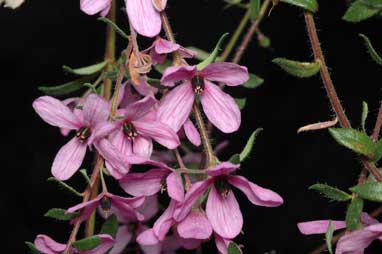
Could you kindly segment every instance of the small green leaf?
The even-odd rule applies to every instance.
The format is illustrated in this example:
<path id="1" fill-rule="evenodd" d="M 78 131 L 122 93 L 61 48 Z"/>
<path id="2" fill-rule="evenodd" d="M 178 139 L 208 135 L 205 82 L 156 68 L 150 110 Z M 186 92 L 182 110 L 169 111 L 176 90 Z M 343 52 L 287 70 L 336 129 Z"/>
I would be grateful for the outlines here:
<path id="1" fill-rule="evenodd" d="M 250 73 L 249 76 L 249 80 L 245 83 L 242 85 L 246 88 L 247 88 L 251 89 L 256 88 L 263 84 L 264 81 L 265 80 L 260 77 L 254 74 Z"/>
<path id="2" fill-rule="evenodd" d="M 57 179 L 53 177 L 49 177 L 48 180 L 48 182 L 54 182 L 56 183 L 64 189 L 65 189 L 74 194 L 77 196 L 82 197 L 82 194 L 76 190 L 75 189 L 64 182 Z"/>
<path id="3" fill-rule="evenodd" d="M 376 144 L 376 150 L 375 152 L 374 161 L 377 162 L 382 158 L 382 137 Z"/>
<path id="4" fill-rule="evenodd" d="M 318 4 L 316 0 L 281 0 L 281 2 L 283 2 L 296 6 L 301 7 L 305 9 L 314 13 L 315 12 L 318 10 Z"/>
<path id="5" fill-rule="evenodd" d="M 202 61 L 208 58 L 209 56 L 209 52 L 206 51 L 202 49 L 195 47 L 188 47 L 186 48 L 192 51 L 194 51 L 198 54 L 195 56 L 195 60 L 196 59 L 200 61 Z M 220 58 L 218 56 L 216 60 L 219 61 Z"/>
<path id="6" fill-rule="evenodd" d="M 358 1 L 353 2 L 346 12 L 342 18 L 343 20 L 354 23 L 362 21 L 369 18 L 373 16 L 379 12 L 379 9 L 373 8 L 367 5 L 360 0 L 356 0 Z"/>
<path id="7" fill-rule="evenodd" d="M 241 249 L 236 243 L 231 241 L 228 247 L 228 254 L 242 254 L 242 250 Z"/>
<path id="8" fill-rule="evenodd" d="M 231 162 L 233 164 L 240 164 L 240 154 L 234 154 L 234 156 L 233 154 L 229 160 L 229 162 Z"/>
<path id="9" fill-rule="evenodd" d="M 366 47 L 368 52 L 371 57 L 377 64 L 382 65 L 382 58 L 376 51 L 371 43 L 371 42 L 368 37 L 363 34 L 359 34 L 360 37 L 364 39 Z"/>
<path id="10" fill-rule="evenodd" d="M 78 214 L 79 213 L 74 213 L 66 214 L 66 210 L 59 208 L 52 208 L 43 215 L 46 217 L 47 217 L 63 221 L 67 221 L 71 220 L 77 216 Z"/>
<path id="11" fill-rule="evenodd" d="M 361 0 L 363 3 L 373 8 L 382 8 L 382 0 Z"/>
<path id="12" fill-rule="evenodd" d="M 357 194 L 362 198 L 371 201 L 378 202 L 382 202 L 382 183 L 374 182 L 367 182 L 363 184 L 355 186 L 349 189 L 353 192 Z"/>
<path id="13" fill-rule="evenodd" d="M 125 39 L 129 39 L 129 36 L 120 28 L 112 21 L 110 19 L 103 17 L 99 17 L 98 20 L 104 22 L 112 27 L 112 29 L 116 31 L 119 35 Z"/>
<path id="14" fill-rule="evenodd" d="M 348 207 L 346 214 L 346 225 L 348 230 L 354 230 L 358 229 L 361 225 L 360 217 L 363 210 L 363 203 L 364 205 L 363 199 L 362 199 L 358 197 L 354 198 Z"/>
<path id="15" fill-rule="evenodd" d="M 223 34 L 217 43 L 214 50 L 212 52 L 205 60 L 201 62 L 196 66 L 198 70 L 202 70 L 203 69 L 207 66 L 212 63 L 216 60 L 221 49 L 222 44 L 224 40 L 228 35 L 228 33 L 224 33 L 226 34 Z"/>
<path id="16" fill-rule="evenodd" d="M 69 82 L 61 85 L 55 86 L 42 86 L 38 87 L 38 90 L 48 95 L 53 96 L 59 96 L 69 94 L 76 91 L 80 90 L 83 86 L 84 83 L 90 82 L 94 80 L 96 76 L 94 75 L 89 75 L 91 76 L 86 76 Z"/>
<path id="17" fill-rule="evenodd" d="M 260 0 L 250 0 L 250 4 L 249 7 L 251 12 L 250 14 L 250 18 L 253 20 L 257 18 L 260 12 L 260 7 L 261 5 Z"/>
<path id="18" fill-rule="evenodd" d="M 361 123 L 362 129 L 365 133 L 366 131 L 366 127 L 365 129 L 366 122 L 368 115 L 369 110 L 368 109 L 368 105 L 367 103 L 363 101 L 362 106 L 362 114 Z"/>
<path id="19" fill-rule="evenodd" d="M 267 48 L 271 46 L 271 39 L 267 36 L 259 32 L 257 38 L 258 41 L 260 46 L 264 48 Z"/>
<path id="20" fill-rule="evenodd" d="M 110 216 L 109 216 L 105 222 L 103 224 L 100 231 L 100 234 L 107 234 L 111 235 L 114 239 L 116 236 L 116 235 L 118 228 L 118 221 L 115 215 L 114 214 Z"/>
<path id="21" fill-rule="evenodd" d="M 329 221 L 328 227 L 327 231 L 325 235 L 325 239 L 327 247 L 328 250 L 330 254 L 333 254 L 332 245 L 332 241 L 334 230 L 333 226 L 332 221 Z"/>
<path id="22" fill-rule="evenodd" d="M 345 192 L 334 187 L 324 184 L 317 183 L 309 187 L 309 189 L 317 191 L 327 198 L 338 201 L 346 201 L 351 199 L 353 197 L 352 196 Z"/>
<path id="23" fill-rule="evenodd" d="M 147 78 L 147 82 L 149 85 L 159 89 L 168 89 L 168 87 L 164 86 L 162 86 L 160 80 L 158 79 L 151 78 Z"/>
<path id="24" fill-rule="evenodd" d="M 72 246 L 77 249 L 80 250 L 91 250 L 97 247 L 101 242 L 101 238 L 97 236 L 91 236 L 86 238 L 73 242 Z"/>
<path id="25" fill-rule="evenodd" d="M 374 158 L 375 153 L 376 149 L 376 146 L 370 138 L 364 133 L 354 129 L 348 128 L 330 128 L 329 131 L 332 136 L 339 144 L 344 146 L 352 150 L 357 153 L 365 156 L 371 159 Z"/>
<path id="26" fill-rule="evenodd" d="M 283 58 L 277 58 L 272 61 L 272 62 L 280 66 L 283 70 L 292 75 L 301 78 L 306 78 L 311 77 L 318 73 L 320 69 L 320 64 L 317 62 L 300 62 Z"/>
<path id="27" fill-rule="evenodd" d="M 62 67 L 64 71 L 77 75 L 81 76 L 85 76 L 94 74 L 99 72 L 103 70 L 107 63 L 106 61 L 99 63 L 89 66 L 78 68 L 74 69 L 70 67 L 65 65 Z"/>
<path id="28" fill-rule="evenodd" d="M 42 252 L 38 250 L 32 242 L 25 242 L 25 243 L 29 249 L 31 253 L 35 254 L 39 254 Z"/>
<path id="29" fill-rule="evenodd" d="M 79 171 L 84 178 L 85 180 L 88 185 L 91 184 L 91 181 L 87 173 L 87 170 L 86 169 L 83 169 L 79 170 Z"/>
<path id="30" fill-rule="evenodd" d="M 263 128 L 258 128 L 253 132 L 248 140 L 246 145 L 240 154 L 240 162 L 246 159 L 250 154 L 253 148 L 257 135 L 262 131 L 263 131 Z"/>
<path id="31" fill-rule="evenodd" d="M 235 100 L 240 110 L 244 109 L 246 105 L 247 99 L 245 98 L 236 98 Z"/>

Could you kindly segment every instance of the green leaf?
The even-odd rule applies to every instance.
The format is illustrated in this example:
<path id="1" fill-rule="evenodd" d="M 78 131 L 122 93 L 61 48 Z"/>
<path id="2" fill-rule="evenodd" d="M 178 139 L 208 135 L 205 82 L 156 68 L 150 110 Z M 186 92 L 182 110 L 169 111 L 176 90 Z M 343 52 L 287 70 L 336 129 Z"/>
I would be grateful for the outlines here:
<path id="1" fill-rule="evenodd" d="M 247 99 L 245 98 L 236 98 L 235 100 L 240 110 L 244 109 L 246 105 Z"/>
<path id="2" fill-rule="evenodd" d="M 67 221 L 71 220 L 77 216 L 78 214 L 79 213 L 75 213 L 65 214 L 66 210 L 59 208 L 52 208 L 43 215 L 46 217 L 47 217 L 63 221 Z"/>
<path id="3" fill-rule="evenodd" d="M 363 34 L 359 34 L 360 37 L 364 39 L 366 47 L 368 52 L 371 57 L 377 64 L 382 65 L 382 58 L 376 51 L 371 43 L 371 42 L 368 37 Z"/>
<path id="4" fill-rule="evenodd" d="M 231 162 L 233 164 L 240 164 L 240 154 L 234 154 L 234 156 L 233 154 L 229 160 L 229 162 Z"/>
<path id="5" fill-rule="evenodd" d="M 73 242 L 72 246 L 77 249 L 80 250 L 91 250 L 97 247 L 101 242 L 101 238 L 97 236 L 91 236 L 86 238 Z"/>
<path id="6" fill-rule="evenodd" d="M 375 152 L 374 161 L 377 162 L 382 158 L 382 137 L 376 144 L 376 150 Z"/>
<path id="7" fill-rule="evenodd" d="M 241 249 L 236 243 L 231 241 L 228 247 L 228 254 L 242 254 L 242 250 Z"/>
<path id="8" fill-rule="evenodd" d="M 240 154 L 240 162 L 246 159 L 250 154 L 253 148 L 257 135 L 262 131 L 263 131 L 263 128 L 258 128 L 253 132 L 248 140 L 246 145 Z"/>
<path id="9" fill-rule="evenodd" d="M 112 21 L 110 19 L 103 17 L 99 17 L 98 20 L 104 22 L 112 27 L 112 29 L 116 31 L 119 35 L 125 39 L 129 39 L 129 36 L 120 28 Z"/>
<path id="10" fill-rule="evenodd" d="M 356 0 L 358 1 L 353 2 L 346 12 L 342 18 L 343 20 L 354 23 L 362 21 L 369 18 L 373 16 L 379 12 L 379 9 L 373 8 L 367 5 L 360 0 Z"/>
<path id="11" fill-rule="evenodd" d="M 87 170 L 86 169 L 83 169 L 79 170 L 79 171 L 84 178 L 85 180 L 88 185 L 91 184 L 91 181 L 87 173 Z"/>
<path id="12" fill-rule="evenodd" d="M 64 189 L 65 189 L 74 194 L 77 196 L 82 197 L 82 194 L 76 190 L 75 189 L 64 182 L 57 179 L 53 177 L 49 177 L 47 180 L 49 181 L 47 182 L 54 182 L 56 183 Z"/>
<path id="13" fill-rule="evenodd" d="M 365 133 L 366 132 L 366 128 L 365 127 L 368 114 L 369 110 L 368 109 L 368 105 L 367 103 L 363 101 L 362 106 L 362 114 L 361 123 L 362 129 Z"/>
<path id="14" fill-rule="evenodd" d="M 319 192 L 320 193 L 324 196 L 332 200 L 341 201 L 346 201 L 351 199 L 353 197 L 352 196 L 345 192 L 334 187 L 324 184 L 317 183 L 309 187 L 310 190 L 314 190 Z"/>
<path id="15" fill-rule="evenodd" d="M 355 186 L 349 189 L 353 192 L 357 194 L 362 198 L 371 201 L 378 202 L 382 202 L 382 183 L 374 182 L 367 182 L 363 184 Z"/>
<path id="16" fill-rule="evenodd" d="M 223 34 L 217 43 L 214 50 L 212 52 L 205 60 L 201 62 L 196 66 L 198 70 L 202 70 L 203 69 L 207 66 L 212 63 L 216 60 L 221 49 L 222 44 L 224 40 L 228 35 L 228 33 L 224 33 L 226 34 Z"/>
<path id="17" fill-rule="evenodd" d="M 168 87 L 164 86 L 162 86 L 160 80 L 158 79 L 151 78 L 147 78 L 147 82 L 149 85 L 159 89 L 168 89 Z"/>
<path id="18" fill-rule="evenodd" d="M 208 58 L 209 54 L 210 53 L 202 49 L 195 47 L 187 47 L 187 49 L 191 50 L 196 52 L 198 54 L 195 56 L 195 60 L 196 59 L 200 61 L 202 61 Z M 218 56 L 216 60 L 219 61 L 219 57 Z"/>
<path id="19" fill-rule="evenodd" d="M 261 5 L 260 0 L 250 0 L 250 4 L 249 7 L 251 12 L 250 14 L 250 18 L 253 20 L 257 18 L 260 12 L 260 7 Z"/>
<path id="20" fill-rule="evenodd" d="M 361 0 L 363 3 L 373 8 L 382 8 L 382 0 Z"/>
<path id="21" fill-rule="evenodd" d="M 333 226 L 332 221 L 329 221 L 328 227 L 327 231 L 325 235 L 325 239 L 327 247 L 328 250 L 330 254 L 333 254 L 332 245 L 332 241 L 334 230 Z"/>
<path id="22" fill-rule="evenodd" d="M 42 252 L 38 250 L 32 242 L 25 242 L 25 243 L 29 249 L 31 253 L 35 254 L 39 254 Z"/>
<path id="23" fill-rule="evenodd" d="M 61 68 L 65 69 L 63 70 L 76 75 L 85 76 L 97 73 L 103 70 L 107 63 L 105 60 L 104 62 L 103 62 L 88 66 L 74 69 L 70 67 L 65 65 Z"/>
<path id="24" fill-rule="evenodd" d="M 360 217 L 363 210 L 363 203 L 364 205 L 363 199 L 362 199 L 358 197 L 354 198 L 348 207 L 346 214 L 346 225 L 348 230 L 354 230 L 358 229 L 361 225 Z"/>
<path id="25" fill-rule="evenodd" d="M 296 6 L 301 7 L 305 9 L 314 13 L 315 12 L 318 10 L 318 4 L 316 0 L 281 0 L 281 2 L 283 2 Z"/>
<path id="26" fill-rule="evenodd" d="M 354 129 L 348 128 L 330 128 L 329 131 L 332 136 L 339 144 L 344 146 L 352 150 L 357 153 L 365 156 L 371 159 L 374 158 L 375 153 L 376 149 L 376 146 L 370 138 L 364 133 Z"/>
<path id="27" fill-rule="evenodd" d="M 261 33 L 259 33 L 257 37 L 257 41 L 258 40 L 260 46 L 264 48 L 267 48 L 271 46 L 271 39 L 267 36 Z"/>
<path id="28" fill-rule="evenodd" d="M 256 88 L 263 84 L 264 81 L 265 80 L 260 77 L 254 74 L 250 73 L 249 76 L 249 80 L 245 83 L 242 85 L 246 88 L 247 88 L 251 89 Z"/>
<path id="29" fill-rule="evenodd" d="M 311 77 L 318 73 L 320 69 L 320 64 L 317 62 L 300 62 L 283 58 L 277 58 L 272 61 L 272 62 L 280 66 L 283 70 L 292 75 L 301 78 L 306 78 Z"/>
<path id="30" fill-rule="evenodd" d="M 69 94 L 73 92 L 77 91 L 83 88 L 83 84 L 94 80 L 95 79 L 95 75 L 90 75 L 92 76 L 86 76 L 69 82 L 61 85 L 55 86 L 42 86 L 38 87 L 38 90 L 48 95 L 53 96 L 59 96 Z"/>
<path id="31" fill-rule="evenodd" d="M 100 234 L 108 234 L 112 236 L 114 239 L 116 236 L 117 231 L 118 229 L 118 222 L 116 217 L 113 213 L 113 215 L 109 216 L 105 222 L 103 224 L 100 231 Z"/>

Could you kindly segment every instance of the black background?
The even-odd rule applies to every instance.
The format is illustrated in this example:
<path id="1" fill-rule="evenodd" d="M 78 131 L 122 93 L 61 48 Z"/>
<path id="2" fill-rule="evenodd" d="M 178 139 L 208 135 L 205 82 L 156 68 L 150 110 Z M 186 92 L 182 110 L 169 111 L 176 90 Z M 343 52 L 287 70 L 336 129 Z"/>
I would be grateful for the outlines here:
<path id="1" fill-rule="evenodd" d="M 253 207 L 243 195 L 238 193 L 245 219 L 244 234 L 238 241 L 245 245 L 244 253 L 264 253 L 273 249 L 278 253 L 306 253 L 323 242 L 323 236 L 303 236 L 298 233 L 296 223 L 300 221 L 329 218 L 334 219 L 343 219 L 346 205 L 329 202 L 306 188 L 316 182 L 326 182 L 345 189 L 355 184 L 360 168 L 359 162 L 351 152 L 335 144 L 326 131 L 296 135 L 296 130 L 305 124 L 332 119 L 333 115 L 319 77 L 301 80 L 287 75 L 271 63 L 272 58 L 282 56 L 293 59 L 308 61 L 312 59 L 302 13 L 298 8 L 281 3 L 261 25 L 261 30 L 272 38 L 272 49 L 262 49 L 254 39 L 241 63 L 265 79 L 264 85 L 256 90 L 237 88 L 229 90 L 239 97 L 248 96 L 249 101 L 243 113 L 243 122 L 239 132 L 225 137 L 232 141 L 228 151 L 224 156 L 240 151 L 252 131 L 259 126 L 265 129 L 258 139 L 251 159 L 243 163 L 241 173 L 260 185 L 277 191 L 285 199 L 285 204 L 278 208 Z M 4 253 L 26 253 L 23 241 L 32 241 L 37 233 L 45 233 L 64 243 L 70 232 L 70 226 L 42 217 L 50 207 L 68 207 L 80 201 L 45 181 L 50 175 L 50 165 L 57 151 L 67 140 L 54 128 L 42 122 L 32 110 L 31 103 L 38 95 L 37 86 L 43 84 L 58 84 L 71 78 L 60 70 L 63 63 L 72 66 L 85 66 L 101 60 L 103 56 L 104 26 L 93 17 L 81 13 L 78 1 L 27 1 L 18 11 L 0 8 L 0 73 L 2 137 L 1 142 L 1 191 L 0 205 L 1 231 L 6 234 L 1 248 Z M 380 98 L 381 68 L 371 61 L 358 34 L 362 32 L 369 36 L 379 50 L 382 37 L 381 30 L 381 20 L 373 19 L 355 25 L 342 21 L 341 17 L 346 9 L 346 1 L 321 0 L 316 20 L 322 45 L 338 92 L 354 127 L 359 129 L 362 101 L 368 101 L 371 113 L 368 128 L 372 129 Z M 179 43 L 187 46 L 193 45 L 210 51 L 223 32 L 233 32 L 244 10 L 236 9 L 223 10 L 223 1 L 214 0 L 170 1 L 168 13 Z M 71 182 L 78 185 L 81 181 L 75 177 Z M 120 22 L 121 26 L 126 27 L 126 22 Z M 119 41 L 120 47 L 125 45 Z"/>

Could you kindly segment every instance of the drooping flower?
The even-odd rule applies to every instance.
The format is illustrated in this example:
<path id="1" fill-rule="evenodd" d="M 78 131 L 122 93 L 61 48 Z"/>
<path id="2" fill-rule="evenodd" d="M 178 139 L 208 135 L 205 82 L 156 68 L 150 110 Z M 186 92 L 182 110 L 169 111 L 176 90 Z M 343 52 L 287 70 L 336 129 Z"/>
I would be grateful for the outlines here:
<path id="1" fill-rule="evenodd" d="M 248 198 L 250 202 L 258 206 L 273 207 L 281 205 L 284 201 L 278 194 L 268 189 L 263 188 L 249 181 L 245 177 L 230 174 L 240 167 L 228 162 L 223 162 L 212 168 L 206 170 L 209 177 L 205 180 L 194 183 L 187 193 L 181 206 L 177 208 L 174 214 L 174 218 L 178 221 L 182 221 L 189 213 L 197 200 L 211 187 L 208 197 L 206 208 L 206 214 L 208 219 L 211 224 L 214 231 L 222 237 L 228 239 L 232 239 L 240 233 L 243 225 L 243 220 L 239 205 L 231 189 L 230 185 L 234 186 L 243 192 Z"/>
<path id="2" fill-rule="evenodd" d="M 112 0 L 80 0 L 80 9 L 85 13 L 89 15 L 93 15 L 99 13 L 100 13 L 101 16 L 105 16 L 109 13 L 111 6 Z"/>
<path id="3" fill-rule="evenodd" d="M 158 109 L 158 119 L 162 122 L 167 124 L 177 131 L 181 128 L 188 118 L 195 100 L 195 96 L 199 96 L 204 112 L 213 125 L 225 133 L 230 133 L 236 131 L 239 127 L 241 123 L 241 113 L 239 108 L 234 99 L 210 81 L 221 82 L 229 86 L 237 86 L 246 82 L 249 77 L 247 68 L 236 64 L 224 62 L 217 62 L 209 65 L 201 70 L 197 70 L 196 66 L 171 67 L 167 68 L 161 80 L 162 85 L 173 87 L 177 81 L 185 81 L 170 91 L 162 101 Z"/>
<path id="4" fill-rule="evenodd" d="M 67 180 L 78 170 L 82 163 L 88 146 L 90 146 L 102 137 L 100 130 L 107 122 L 109 114 L 109 103 L 101 97 L 95 94 L 91 94 L 86 97 L 82 112 L 74 112 L 60 101 L 50 96 L 43 96 L 36 99 L 33 103 L 33 107 L 37 113 L 44 121 L 53 126 L 68 130 L 76 130 L 76 136 L 60 149 L 55 158 L 52 167 L 52 172 L 53 176 L 60 180 Z M 117 153 L 116 149 L 110 148 L 107 154 L 104 150 L 103 154 L 110 155 L 110 159 L 115 165 L 125 165 L 125 160 Z"/>
<path id="5" fill-rule="evenodd" d="M 4 7 L 9 7 L 7 8 L 15 9 L 19 7 L 24 1 L 25 0 L 0 0 L 0 7 L 3 3 L 4 5 Z"/>
<path id="6" fill-rule="evenodd" d="M 62 244 L 55 241 L 48 236 L 44 235 L 38 235 L 35 240 L 34 244 L 37 250 L 41 252 L 41 254 L 59 254 L 63 253 L 66 248 L 66 244 Z M 85 251 L 79 251 L 72 247 L 71 249 L 71 253 L 95 254 L 102 254 L 107 253 L 110 248 L 114 245 L 115 241 L 110 235 L 104 234 L 100 234 L 95 236 L 99 237 L 101 241 L 99 245 L 93 249 Z"/>

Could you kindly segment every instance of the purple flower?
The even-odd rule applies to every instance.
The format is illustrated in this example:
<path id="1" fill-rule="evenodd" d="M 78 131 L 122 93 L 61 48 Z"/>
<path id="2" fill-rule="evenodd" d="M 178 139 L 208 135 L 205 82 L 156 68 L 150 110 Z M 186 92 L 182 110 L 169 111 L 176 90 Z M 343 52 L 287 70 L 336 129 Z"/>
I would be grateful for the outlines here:
<path id="1" fill-rule="evenodd" d="M 93 15 L 99 13 L 100 13 L 101 16 L 105 16 L 108 14 L 111 7 L 111 4 L 112 0 L 81 0 L 80 3 L 80 9 L 85 13 L 89 15 Z"/>
<path id="2" fill-rule="evenodd" d="M 225 133 L 230 133 L 235 131 L 239 128 L 241 121 L 241 113 L 234 99 L 229 95 L 225 93 L 216 85 L 209 81 L 222 82 L 229 86 L 237 86 L 246 82 L 249 78 L 247 68 L 232 63 L 222 62 L 217 62 L 209 65 L 200 71 L 194 66 L 171 67 L 167 68 L 161 80 L 162 85 L 173 87 L 177 81 L 185 81 L 172 90 L 167 95 L 162 101 L 158 109 L 158 119 L 162 122 L 167 124 L 177 131 L 181 128 L 188 118 L 195 100 L 195 95 L 200 96 L 200 100 L 205 114 L 212 124 Z"/>
<path id="3" fill-rule="evenodd" d="M 34 243 L 35 247 L 42 253 L 40 254 L 59 254 L 63 253 L 66 248 L 66 245 L 64 244 L 59 243 L 55 241 L 48 236 L 44 235 L 38 235 L 35 240 Z M 75 248 L 72 247 L 72 253 L 95 254 L 102 254 L 107 253 L 108 250 L 113 246 L 115 242 L 111 236 L 109 235 L 103 234 L 99 234 L 101 235 L 95 235 L 97 236 L 101 239 L 101 243 L 98 246 L 91 250 L 78 252 Z"/>
<path id="4" fill-rule="evenodd" d="M 102 137 L 101 127 L 107 124 L 107 120 L 109 116 L 109 103 L 101 97 L 95 94 L 91 94 L 85 99 L 82 112 L 75 110 L 73 111 L 62 102 L 50 96 L 43 96 L 36 99 L 33 103 L 33 107 L 37 113 L 43 120 L 51 125 L 56 126 L 62 129 L 71 130 L 76 130 L 76 136 L 60 149 L 55 158 L 52 167 L 52 172 L 53 176 L 60 180 L 67 180 L 78 170 L 81 165 L 86 153 L 87 147 L 92 145 Z M 111 156 L 114 163 L 124 165 L 124 160 L 117 154 L 115 149 L 109 149 L 107 155 Z"/>
<path id="5" fill-rule="evenodd" d="M 222 237 L 227 239 L 231 239 L 235 237 L 240 233 L 243 224 L 243 220 L 239 205 L 231 189 L 230 185 L 234 186 L 243 192 L 253 204 L 261 206 L 272 207 L 278 206 L 283 203 L 283 199 L 276 193 L 270 190 L 261 187 L 249 181 L 245 178 L 241 176 L 229 175 L 238 169 L 240 165 L 235 165 L 228 162 L 223 162 L 214 167 L 207 170 L 209 178 L 203 181 L 194 183 L 186 195 L 182 204 L 174 213 L 174 218 L 178 221 L 182 221 L 189 213 L 197 200 L 211 187 L 206 206 L 206 211 L 207 217 L 212 226 L 213 230 Z"/>

